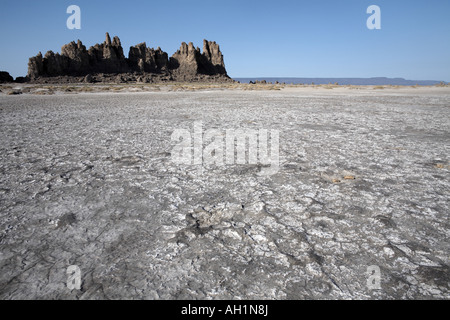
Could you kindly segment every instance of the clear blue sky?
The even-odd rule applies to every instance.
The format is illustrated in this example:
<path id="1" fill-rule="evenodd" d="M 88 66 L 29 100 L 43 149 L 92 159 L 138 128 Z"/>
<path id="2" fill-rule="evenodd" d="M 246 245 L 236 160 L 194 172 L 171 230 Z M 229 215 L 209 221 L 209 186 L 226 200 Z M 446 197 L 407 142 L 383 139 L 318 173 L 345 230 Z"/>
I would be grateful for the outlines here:
<path id="1" fill-rule="evenodd" d="M 226 0 L 222 1 L 210 0 L 155 1 L 149 0 L 110 1 L 96 0 L 28 0 L 0 0 L 0 69 L 10 72 L 14 77 L 26 75 L 28 57 L 51 50 L 59 52 L 62 45 L 79 38 L 87 47 L 104 41 L 105 32 L 119 36 L 127 56 L 130 46 L 144 41 L 151 47 L 160 47 L 171 56 L 179 47 L 181 42 L 192 42 L 201 48 L 203 38 L 220 43 L 229 76 L 236 77 L 400 77 L 413 80 L 437 80 L 450 81 L 450 0 L 324 0 Z M 81 7 L 81 30 L 69 30 L 66 26 L 67 15 L 66 10 L 71 3 Z M 381 9 L 381 30 L 369 30 L 366 26 L 368 5 L 377 4 Z"/>

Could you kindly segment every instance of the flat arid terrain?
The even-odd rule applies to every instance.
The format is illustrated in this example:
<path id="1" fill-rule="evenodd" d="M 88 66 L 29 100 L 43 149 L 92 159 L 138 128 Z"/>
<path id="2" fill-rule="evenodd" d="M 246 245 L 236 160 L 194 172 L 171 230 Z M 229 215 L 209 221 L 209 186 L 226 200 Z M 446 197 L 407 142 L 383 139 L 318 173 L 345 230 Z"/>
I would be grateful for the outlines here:
<path id="1" fill-rule="evenodd" d="M 0 299 L 450 299 L 450 225 L 450 87 L 390 87 L 238 85 L 55 85 L 0 85 Z M 173 161 L 173 132 L 185 129 L 193 135 L 196 122 L 204 132 L 214 128 L 225 135 L 228 129 L 279 131 L 279 167 L 271 174 L 261 174 L 267 167 L 258 163 L 211 165 L 201 164 L 181 164 Z M 81 280 L 80 290 L 69 287 L 68 266 L 78 266 Z"/>

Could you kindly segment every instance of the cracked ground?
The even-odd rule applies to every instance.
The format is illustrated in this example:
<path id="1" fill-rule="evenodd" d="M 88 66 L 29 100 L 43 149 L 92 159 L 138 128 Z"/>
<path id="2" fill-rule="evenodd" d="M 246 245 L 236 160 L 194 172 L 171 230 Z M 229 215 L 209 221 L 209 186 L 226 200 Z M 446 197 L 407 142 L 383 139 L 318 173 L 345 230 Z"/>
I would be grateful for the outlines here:
<path id="1" fill-rule="evenodd" d="M 448 88 L 430 88 L 377 90 L 325 89 L 300 88 L 277 91 L 206 90 L 197 92 L 101 93 L 76 94 L 0 96 L 0 299 L 449 299 L 450 273 L 449 261 L 450 129 L 450 93 Z M 204 129 L 263 129 L 280 131 L 280 168 L 276 174 L 261 177 L 259 165 L 190 166 L 177 164 L 171 160 L 171 134 L 177 129 L 193 130 L 194 121 L 202 121 Z M 82 289 L 68 289 L 66 269 L 72 265 L 80 266 Z M 379 267 L 380 288 L 374 289 L 368 285 L 370 265 Z"/>

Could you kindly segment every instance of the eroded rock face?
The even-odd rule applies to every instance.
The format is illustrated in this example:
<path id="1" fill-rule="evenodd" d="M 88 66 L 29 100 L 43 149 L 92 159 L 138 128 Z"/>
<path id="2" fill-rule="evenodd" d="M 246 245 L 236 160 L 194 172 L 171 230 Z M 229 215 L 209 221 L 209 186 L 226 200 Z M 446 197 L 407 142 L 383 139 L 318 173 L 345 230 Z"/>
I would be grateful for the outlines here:
<path id="1" fill-rule="evenodd" d="M 88 53 L 89 57 L 89 62 L 90 66 L 88 72 L 89 73 L 124 73 L 128 71 L 128 67 L 126 59 L 124 55 L 122 46 L 120 40 L 117 36 L 112 40 L 107 32 L 105 42 L 101 44 L 97 44 L 89 49 Z"/>
<path id="2" fill-rule="evenodd" d="M 171 79 L 177 80 L 192 81 L 201 79 L 207 81 L 210 76 L 215 82 L 217 77 L 227 80 L 231 80 L 228 76 L 226 71 L 223 56 L 217 43 L 205 40 L 203 44 L 203 53 L 191 42 L 187 44 L 183 42 L 179 50 L 169 59 L 168 54 L 160 49 L 148 48 L 145 42 L 130 48 L 128 59 L 124 55 L 120 39 L 116 36 L 111 40 L 110 35 L 106 33 L 105 43 L 93 45 L 88 51 L 80 40 L 64 45 L 61 50 L 61 54 L 49 51 L 43 57 L 41 53 L 29 59 L 28 70 L 28 78 L 32 81 L 36 81 L 40 78 L 47 77 L 82 76 L 100 74 L 123 74 L 127 73 L 154 74 L 161 76 L 167 76 Z"/>
<path id="3" fill-rule="evenodd" d="M 63 60 L 67 60 L 67 65 L 63 65 L 61 69 L 62 69 L 63 74 L 74 75 L 79 74 L 83 74 L 89 70 L 89 55 L 85 47 L 79 39 L 77 43 L 73 42 L 66 45 L 61 48 L 61 56 L 66 58 Z"/>
<path id="4" fill-rule="evenodd" d="M 204 68 L 203 72 L 207 74 L 226 74 L 224 59 L 220 49 L 219 45 L 215 42 L 204 40 L 203 43 L 203 68 Z"/>
<path id="5" fill-rule="evenodd" d="M 193 43 L 191 42 L 187 44 L 183 42 L 180 48 L 176 53 L 171 56 L 169 63 L 170 69 L 177 75 L 193 76 L 199 73 L 199 68 L 201 57 L 200 50 L 194 47 Z"/>
<path id="6" fill-rule="evenodd" d="M 29 58 L 28 69 L 28 74 L 27 76 L 31 79 L 37 78 L 38 77 L 42 75 L 44 75 L 43 60 L 42 54 L 40 51 L 37 56 Z"/>
<path id="7" fill-rule="evenodd" d="M 50 51 L 45 54 L 44 59 L 42 59 L 42 70 L 46 70 L 47 74 L 50 76 L 55 76 L 63 74 L 68 71 L 72 68 L 73 69 L 77 64 L 74 63 L 74 66 L 69 66 L 70 58 L 64 55 L 56 54 Z M 70 49 L 68 48 L 65 50 L 70 51 Z"/>
<path id="8" fill-rule="evenodd" d="M 168 57 L 167 53 L 162 51 L 159 47 L 156 50 L 152 48 L 148 48 L 145 42 L 130 48 L 128 62 L 129 66 L 132 71 L 136 71 L 154 73 L 168 73 Z"/>

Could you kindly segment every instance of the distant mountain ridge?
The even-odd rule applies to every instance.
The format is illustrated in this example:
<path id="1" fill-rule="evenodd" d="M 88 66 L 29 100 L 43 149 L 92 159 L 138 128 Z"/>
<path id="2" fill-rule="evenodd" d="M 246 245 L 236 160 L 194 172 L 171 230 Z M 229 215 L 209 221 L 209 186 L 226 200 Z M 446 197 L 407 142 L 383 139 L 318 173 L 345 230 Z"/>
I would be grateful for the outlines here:
<path id="1" fill-rule="evenodd" d="M 283 77 L 255 77 L 253 78 L 233 78 L 233 80 L 238 81 L 242 83 L 246 83 L 265 80 L 269 82 L 275 83 L 277 80 L 279 83 L 296 84 L 331 84 L 337 83 L 340 85 L 401 85 L 405 86 L 422 85 L 434 85 L 438 84 L 442 82 L 448 83 L 444 81 L 430 80 L 408 80 L 401 78 L 373 77 L 375 78 L 305 78 Z"/>

